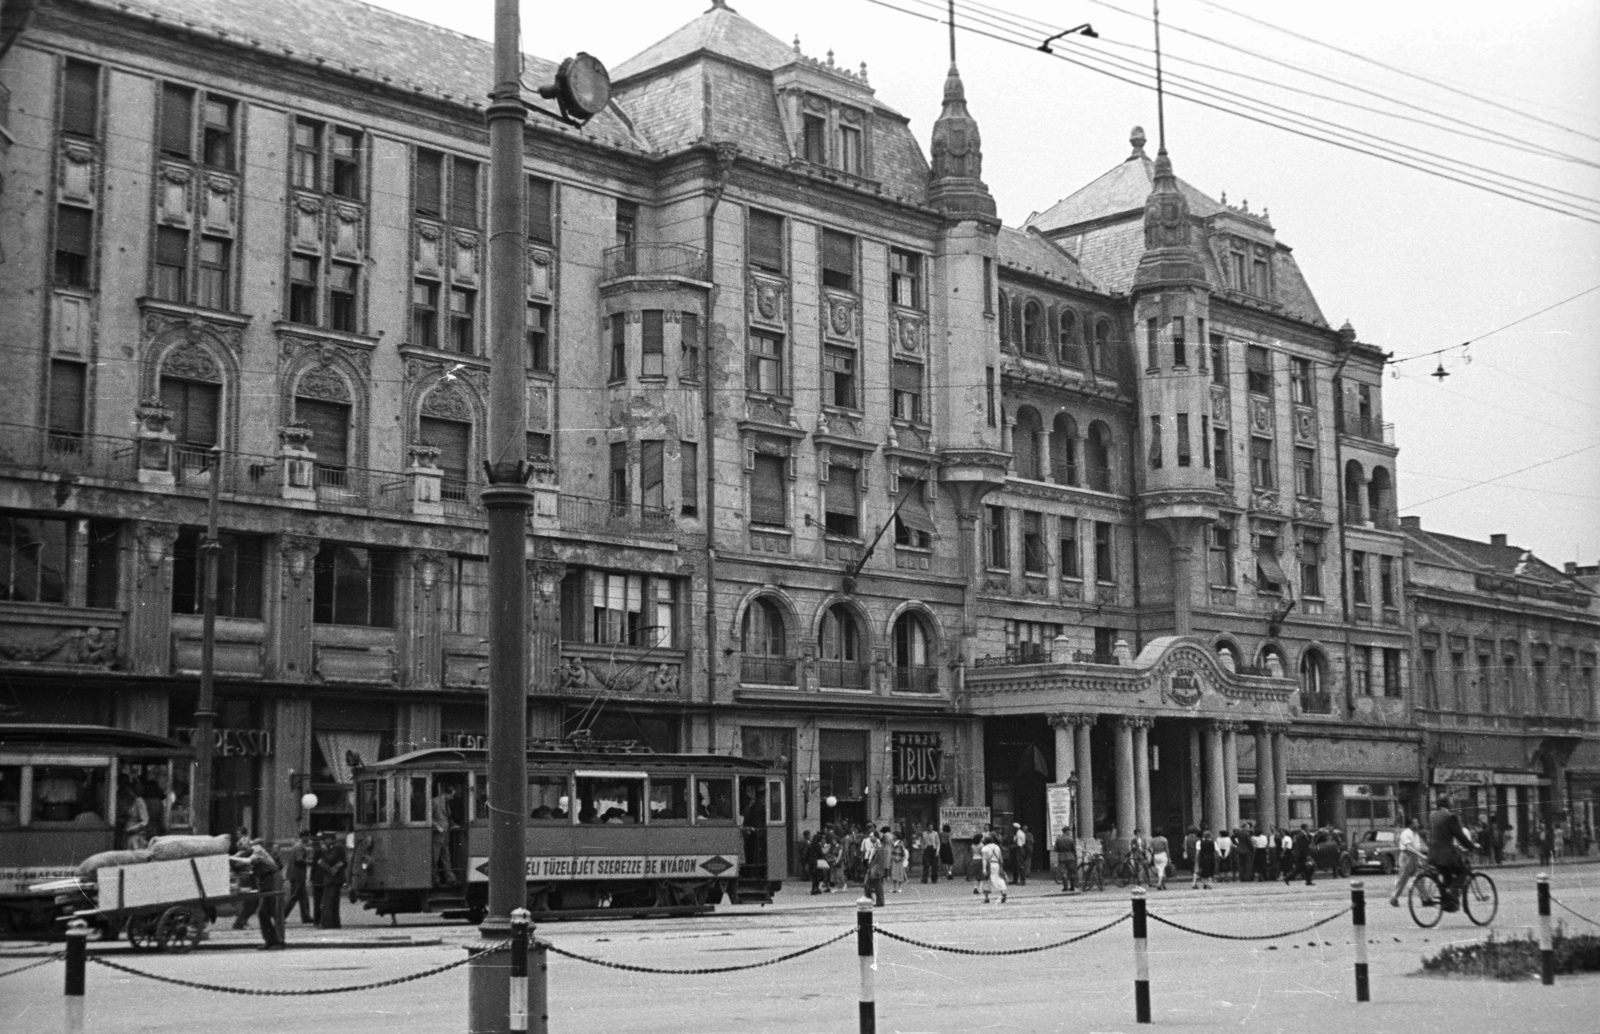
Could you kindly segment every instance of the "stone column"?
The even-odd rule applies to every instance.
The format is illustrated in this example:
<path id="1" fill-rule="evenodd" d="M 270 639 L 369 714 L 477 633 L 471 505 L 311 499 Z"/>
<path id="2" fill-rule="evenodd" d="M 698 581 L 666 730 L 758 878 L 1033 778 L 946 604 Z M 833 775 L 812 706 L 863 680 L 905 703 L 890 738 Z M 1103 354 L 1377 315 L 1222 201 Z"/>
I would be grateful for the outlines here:
<path id="1" fill-rule="evenodd" d="M 1290 821 L 1287 761 L 1286 732 L 1282 726 L 1272 729 L 1272 762 L 1274 777 L 1274 787 L 1276 794 L 1276 813 L 1281 827 L 1288 828 Z"/>
<path id="2" fill-rule="evenodd" d="M 279 540 L 276 561 L 268 574 L 277 596 L 276 604 L 270 608 L 267 629 L 268 676 L 277 680 L 289 682 L 308 682 L 315 673 L 313 606 L 315 577 L 314 562 L 320 547 L 320 540 L 296 535 L 282 535 Z"/>
<path id="3" fill-rule="evenodd" d="M 1116 832 L 1119 837 L 1128 837 L 1137 823 L 1136 804 L 1135 767 L 1133 749 L 1133 730 L 1136 719 L 1130 716 L 1119 716 L 1114 729 L 1115 763 L 1115 810 Z"/>
<path id="4" fill-rule="evenodd" d="M 1057 713 L 1049 716 L 1049 723 L 1054 732 L 1055 755 L 1054 768 L 1054 782 L 1058 784 L 1066 783 L 1069 774 L 1075 770 L 1076 764 L 1073 715 Z"/>
<path id="5" fill-rule="evenodd" d="M 1222 728 L 1220 723 L 1214 721 L 1207 724 L 1204 730 L 1206 779 L 1205 808 L 1203 826 L 1215 832 L 1226 822 L 1225 765 Z"/>
<path id="6" fill-rule="evenodd" d="M 1171 537 L 1169 555 L 1172 583 L 1174 633 L 1181 636 L 1192 634 L 1193 584 L 1193 566 L 1194 550 L 1190 541 L 1191 525 L 1187 520 L 1175 520 L 1164 523 L 1163 527 Z"/>
<path id="7" fill-rule="evenodd" d="M 1075 758 L 1077 766 L 1078 786 L 1077 832 L 1080 840 L 1094 837 L 1094 793 L 1090 731 L 1096 719 L 1095 715 L 1077 715 L 1075 721 Z"/>
<path id="8" fill-rule="evenodd" d="M 1230 831 L 1238 828 L 1240 821 L 1237 740 L 1238 722 L 1227 722 L 1223 728 L 1224 794 L 1225 812 L 1227 827 Z"/>
<path id="9" fill-rule="evenodd" d="M 1274 769 L 1270 727 L 1262 723 L 1254 729 L 1255 759 L 1255 785 L 1257 808 L 1256 828 L 1269 830 L 1280 825 L 1277 815 L 1277 803 L 1276 774 Z"/>
<path id="10" fill-rule="evenodd" d="M 1138 718 L 1133 730 L 1133 757 L 1136 827 L 1146 836 L 1152 835 L 1152 813 L 1150 787 L 1150 760 L 1148 735 L 1154 721 L 1149 718 Z"/>
<path id="11" fill-rule="evenodd" d="M 1203 825 L 1203 789 L 1204 785 L 1203 772 L 1203 758 L 1201 744 L 1201 730 L 1198 723 L 1189 723 L 1189 801 L 1188 824 L 1195 826 Z"/>
<path id="12" fill-rule="evenodd" d="M 170 675 L 171 627 L 172 554 L 179 529 L 177 525 L 152 522 L 138 522 L 134 529 L 135 551 L 130 588 L 124 593 L 128 604 L 127 641 L 119 650 L 126 670 L 135 675 Z"/>
<path id="13" fill-rule="evenodd" d="M 1086 426 L 1080 426 L 1081 433 L 1074 439 L 1076 451 L 1076 476 L 1072 483 L 1076 486 L 1085 487 L 1089 484 L 1088 461 L 1088 436 Z"/>

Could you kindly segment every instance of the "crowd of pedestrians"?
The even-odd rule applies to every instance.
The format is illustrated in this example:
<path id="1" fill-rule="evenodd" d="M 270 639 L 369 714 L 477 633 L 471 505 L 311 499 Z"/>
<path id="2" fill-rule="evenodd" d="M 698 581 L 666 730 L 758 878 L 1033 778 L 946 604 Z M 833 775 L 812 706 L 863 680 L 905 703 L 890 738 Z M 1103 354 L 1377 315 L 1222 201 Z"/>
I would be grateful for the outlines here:
<path id="1" fill-rule="evenodd" d="M 304 829 L 295 840 L 280 845 L 275 855 L 261 839 L 250 837 L 248 830 L 242 829 L 235 835 L 234 851 L 229 861 L 239 881 L 239 890 L 259 892 L 242 905 L 231 927 L 236 930 L 246 929 L 251 918 L 256 916 L 263 939 L 263 950 L 283 947 L 285 923 L 297 907 L 300 922 L 324 929 L 340 929 L 340 900 L 346 886 L 349 867 L 343 834 L 328 832 L 318 836 Z"/>

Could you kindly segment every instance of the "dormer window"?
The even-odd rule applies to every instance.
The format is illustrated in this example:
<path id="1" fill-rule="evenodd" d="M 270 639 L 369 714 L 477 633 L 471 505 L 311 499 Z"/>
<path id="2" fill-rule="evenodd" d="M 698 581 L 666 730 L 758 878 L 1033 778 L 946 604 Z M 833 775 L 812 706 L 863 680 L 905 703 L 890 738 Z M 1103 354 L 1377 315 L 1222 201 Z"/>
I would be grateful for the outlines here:
<path id="1" fill-rule="evenodd" d="M 826 142 L 827 138 L 826 127 L 827 120 L 823 115 L 805 114 L 803 118 L 803 156 L 807 161 L 819 164 L 827 164 L 827 155 Z"/>
<path id="2" fill-rule="evenodd" d="M 791 132 L 797 133 L 794 145 L 796 158 L 815 165 L 830 167 L 855 176 L 869 175 L 870 157 L 867 151 L 870 143 L 867 137 L 868 114 L 861 109 L 844 104 L 834 98 L 809 92 L 785 91 L 788 98 L 790 116 L 798 119 L 798 124 L 791 123 Z"/>
<path id="3" fill-rule="evenodd" d="M 862 133 L 859 127 L 841 125 L 838 130 L 838 147 L 837 156 L 839 169 L 857 176 L 862 174 Z"/>

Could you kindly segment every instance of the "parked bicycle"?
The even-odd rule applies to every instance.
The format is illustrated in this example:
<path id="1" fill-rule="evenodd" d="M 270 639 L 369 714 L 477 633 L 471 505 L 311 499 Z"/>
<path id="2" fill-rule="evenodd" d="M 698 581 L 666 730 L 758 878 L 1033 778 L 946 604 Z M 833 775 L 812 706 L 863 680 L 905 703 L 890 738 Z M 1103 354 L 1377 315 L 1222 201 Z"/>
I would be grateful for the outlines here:
<path id="1" fill-rule="evenodd" d="M 1094 853 L 1079 864 L 1079 887 L 1081 891 L 1096 890 L 1104 890 L 1106 877 L 1106 867 L 1103 855 Z"/>
<path id="2" fill-rule="evenodd" d="M 1498 910 L 1498 893 L 1495 883 L 1487 873 L 1472 870 L 1469 862 L 1465 876 L 1447 887 L 1438 869 L 1431 865 L 1425 865 L 1413 881 L 1408 898 L 1410 914 L 1416 923 L 1423 928 L 1431 928 L 1437 925 L 1445 912 L 1461 908 L 1472 922 L 1479 926 L 1486 926 L 1494 920 Z"/>

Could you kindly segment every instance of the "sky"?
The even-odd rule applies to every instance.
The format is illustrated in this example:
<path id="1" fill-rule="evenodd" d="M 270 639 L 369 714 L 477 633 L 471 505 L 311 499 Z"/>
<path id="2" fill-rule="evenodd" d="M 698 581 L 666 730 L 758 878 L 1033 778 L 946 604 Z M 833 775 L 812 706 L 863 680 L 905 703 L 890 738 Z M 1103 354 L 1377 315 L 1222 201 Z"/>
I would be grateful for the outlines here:
<path id="1" fill-rule="evenodd" d="M 1161 9 L 1167 144 L 1178 175 L 1211 196 L 1269 211 L 1279 241 L 1290 246 L 1331 326 L 1350 320 L 1361 340 L 1394 356 L 1383 386 L 1384 419 L 1397 425 L 1399 508 L 1433 531 L 1483 540 L 1498 532 L 1552 564 L 1600 562 L 1600 141 L 1600 5 L 1579 0 L 1539 0 L 1513 8 L 1476 2 L 1368 0 L 1288 4 L 1251 0 L 1165 0 Z M 969 106 L 982 131 L 985 177 L 1006 224 L 1015 226 L 1124 160 L 1136 123 L 1156 139 L 1157 104 L 1146 70 L 1153 64 L 1150 7 L 1139 0 L 957 0 L 958 58 Z M 786 43 L 798 36 L 804 53 L 867 69 L 878 100 L 907 116 L 925 151 L 949 59 L 943 0 L 728 0 L 739 13 Z M 711 0 L 591 0 L 585 4 L 523 3 L 523 50 L 551 60 L 587 50 L 611 68 L 700 15 Z M 492 0 L 446 5 L 409 0 L 377 0 L 377 5 L 486 39 L 492 36 Z M 1228 106 L 1257 105 L 1257 116 L 1297 120 L 1300 133 L 1338 137 L 1410 164 L 1447 163 L 1450 180 L 1195 103 L 1197 90 Z M 1091 22 L 1100 38 L 1073 37 L 1056 48 L 1073 62 L 1033 50 L 1042 33 Z M 1083 64 L 1122 62 L 1121 81 Z M 1536 190 L 1555 212 L 1522 201 Z"/>

